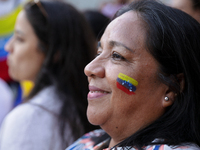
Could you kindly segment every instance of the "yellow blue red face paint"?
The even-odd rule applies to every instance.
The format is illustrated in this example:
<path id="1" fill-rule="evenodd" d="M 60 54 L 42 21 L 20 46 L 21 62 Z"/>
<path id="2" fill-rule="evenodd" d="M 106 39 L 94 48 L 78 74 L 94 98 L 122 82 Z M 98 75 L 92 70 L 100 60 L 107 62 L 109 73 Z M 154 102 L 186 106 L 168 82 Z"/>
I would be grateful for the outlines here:
<path id="1" fill-rule="evenodd" d="M 135 94 L 136 88 L 136 87 L 138 84 L 138 82 L 134 79 L 122 73 L 120 73 L 118 74 L 117 83 L 117 87 L 121 90 L 128 94 L 128 95 L 132 95 Z"/>

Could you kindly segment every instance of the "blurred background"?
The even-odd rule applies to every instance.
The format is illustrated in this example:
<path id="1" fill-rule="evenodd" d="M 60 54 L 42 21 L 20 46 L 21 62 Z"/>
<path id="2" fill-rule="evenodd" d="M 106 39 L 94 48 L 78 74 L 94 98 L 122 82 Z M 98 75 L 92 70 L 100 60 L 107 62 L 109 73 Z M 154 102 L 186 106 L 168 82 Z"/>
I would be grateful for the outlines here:
<path id="1" fill-rule="evenodd" d="M 87 9 L 100 9 L 101 5 L 106 2 L 106 3 L 109 2 L 113 2 L 117 0 L 65 0 L 70 3 L 80 10 L 82 11 L 83 9 L 83 11 Z M 165 3 L 168 3 L 172 0 L 160 0 Z M 130 2 L 132 1 L 130 0 L 129 0 Z"/>

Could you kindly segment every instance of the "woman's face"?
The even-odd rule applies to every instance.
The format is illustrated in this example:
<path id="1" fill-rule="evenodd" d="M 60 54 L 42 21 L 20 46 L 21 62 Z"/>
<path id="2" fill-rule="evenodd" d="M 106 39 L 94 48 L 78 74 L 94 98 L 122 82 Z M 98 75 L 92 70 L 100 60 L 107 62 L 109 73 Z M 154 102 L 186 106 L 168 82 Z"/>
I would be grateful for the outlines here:
<path id="1" fill-rule="evenodd" d="M 143 22 L 140 20 L 135 12 L 129 11 L 116 19 L 110 23 L 101 39 L 98 50 L 98 56 L 90 63 L 85 68 L 85 73 L 88 77 L 90 91 L 88 95 L 88 103 L 87 115 L 89 120 L 92 124 L 99 125 L 112 137 L 116 136 L 121 138 L 121 140 L 132 134 L 140 128 L 144 127 L 158 118 L 163 114 L 165 109 L 163 103 L 166 92 L 168 87 L 158 79 L 158 63 L 145 47 L 145 30 L 143 27 Z M 133 79 L 138 82 L 135 92 L 131 94 L 125 91 L 128 88 L 123 89 L 117 87 L 117 80 L 119 72 Z"/>
<path id="2" fill-rule="evenodd" d="M 25 80 L 30 80 L 34 81 L 36 76 L 38 73 L 40 69 L 44 59 L 44 54 L 38 50 L 38 39 L 32 28 L 31 24 L 29 22 L 26 17 L 25 11 L 21 11 L 18 16 L 16 21 L 14 35 L 6 45 L 5 48 L 9 53 L 8 58 L 9 74 L 13 79 L 18 81 Z"/>

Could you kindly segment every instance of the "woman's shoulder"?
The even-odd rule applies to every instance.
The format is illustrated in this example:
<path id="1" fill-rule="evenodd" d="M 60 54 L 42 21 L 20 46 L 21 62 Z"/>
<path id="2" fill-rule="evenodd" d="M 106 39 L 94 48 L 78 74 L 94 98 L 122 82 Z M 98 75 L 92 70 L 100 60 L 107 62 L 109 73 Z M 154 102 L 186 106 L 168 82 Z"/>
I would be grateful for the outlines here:
<path id="1" fill-rule="evenodd" d="M 44 113 L 45 111 L 40 108 L 35 106 L 28 103 L 23 103 L 25 104 L 21 104 L 14 108 L 5 118 L 2 125 L 2 129 L 5 126 L 11 128 L 17 128 L 21 126 L 25 127 L 26 125 L 30 127 L 30 126 L 35 124 L 35 123 L 40 121 L 43 118 L 49 115 L 47 114 L 49 113 Z"/>
<path id="2" fill-rule="evenodd" d="M 43 96 L 50 93 L 49 92 L 52 90 L 46 90 L 41 92 L 27 102 L 19 105 L 12 110 L 5 118 L 3 122 L 2 126 L 10 127 L 14 128 L 22 126 L 24 127 L 27 126 L 36 126 L 40 124 L 41 124 L 41 122 L 45 121 L 48 123 L 52 122 L 56 117 L 57 119 L 57 110 L 60 109 L 56 107 L 59 105 L 57 105 L 53 102 L 51 102 L 51 95 L 49 99 L 47 96 Z M 51 107 L 55 106 L 55 108 L 54 109 Z M 48 100 L 50 104 L 47 103 Z"/>
<path id="3" fill-rule="evenodd" d="M 99 130 L 90 131 L 92 132 L 87 133 L 80 138 L 67 148 L 65 149 L 68 150 L 96 150 L 103 149 L 108 150 L 108 144 L 110 139 L 109 136 L 107 136 L 105 131 L 101 129 L 97 129 Z M 170 146 L 165 144 L 157 145 L 150 145 L 144 148 L 144 150 L 200 150 L 200 147 L 194 144 L 188 143 L 186 143 L 182 145 L 184 146 Z M 123 147 L 123 150 L 124 149 L 136 150 L 137 149 L 127 146 L 129 147 Z M 122 147 L 117 147 L 117 150 L 121 150 L 122 149 Z M 97 141 L 96 139 L 101 139 Z"/>
<path id="4" fill-rule="evenodd" d="M 194 144 L 187 143 L 182 146 L 170 146 L 165 144 L 159 145 L 154 145 L 148 146 L 144 149 L 147 150 L 200 150 L 200 147 Z"/>
<path id="5" fill-rule="evenodd" d="M 22 123 L 26 122 L 37 121 L 38 118 L 40 120 L 42 117 L 53 116 L 57 117 L 59 112 L 60 106 L 61 108 L 61 102 L 60 104 L 56 94 L 55 93 L 54 89 L 51 87 L 49 87 L 42 90 L 36 95 L 28 101 L 19 105 L 12 110 L 6 117 L 3 121 L 16 123 L 14 124 L 18 123 L 22 122 Z"/>
<path id="6" fill-rule="evenodd" d="M 51 86 L 47 87 L 42 90 L 29 101 L 29 102 L 31 105 L 40 106 L 42 108 L 46 109 L 47 111 L 52 112 L 56 114 L 58 114 L 60 109 L 62 105 L 62 101 L 59 98 L 57 94 L 56 90 L 54 86 Z"/>
<path id="7" fill-rule="evenodd" d="M 42 141 L 47 144 L 47 145 L 50 144 L 51 139 L 55 137 L 59 138 L 56 133 L 57 133 L 58 129 L 58 122 L 54 116 L 47 111 L 37 106 L 33 105 L 29 103 L 25 103 L 19 105 L 10 112 L 6 117 L 3 122 L 0 133 L 0 146 L 10 150 L 13 149 L 11 148 L 18 150 L 26 145 L 28 147 L 33 146 L 37 147 L 38 144 L 43 147 Z M 12 148 L 10 146 L 9 142 L 10 143 L 12 143 Z M 45 142 L 42 140 L 46 138 Z"/>
<path id="8" fill-rule="evenodd" d="M 9 121 L 13 122 L 11 121 L 16 122 L 14 121 L 18 122 L 20 121 L 29 119 L 29 121 L 31 117 L 32 118 L 31 116 L 35 117 L 37 108 L 36 108 L 31 105 L 27 103 L 23 103 L 25 104 L 21 104 L 14 108 L 6 117 L 4 121 L 4 122 L 6 121 L 11 122 Z"/>
<path id="9" fill-rule="evenodd" d="M 106 134 L 104 130 L 100 129 L 96 129 L 98 130 L 95 130 L 85 134 L 71 145 L 65 150 L 90 150 L 94 149 L 95 145 L 96 145 L 100 144 L 94 140 L 96 139 L 102 139 L 99 141 L 103 141 L 106 140 L 108 136 L 105 138 L 104 139 L 105 134 Z"/>

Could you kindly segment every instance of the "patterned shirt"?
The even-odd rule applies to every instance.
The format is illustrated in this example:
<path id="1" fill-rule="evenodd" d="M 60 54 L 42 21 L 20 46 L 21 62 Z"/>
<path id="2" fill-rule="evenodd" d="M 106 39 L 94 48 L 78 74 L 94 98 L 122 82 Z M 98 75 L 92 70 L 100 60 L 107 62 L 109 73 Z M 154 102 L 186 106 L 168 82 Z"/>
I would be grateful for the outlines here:
<path id="1" fill-rule="evenodd" d="M 108 136 L 103 140 L 97 144 L 96 145 L 95 139 L 96 139 L 100 138 L 104 136 L 105 138 L 105 134 L 106 134 L 104 130 L 99 129 L 97 130 L 92 131 L 88 133 L 87 133 L 80 138 L 75 142 L 67 148 L 65 149 L 68 150 L 110 150 L 110 148 L 108 148 L 110 140 L 110 139 Z M 200 150 L 200 147 L 194 144 L 187 144 L 187 146 L 180 146 L 174 147 L 163 144 L 164 145 L 151 145 L 144 147 L 144 150 Z M 123 147 L 123 150 L 137 150 L 134 148 L 130 148 L 128 145 L 127 147 Z M 118 147 L 114 150 L 122 150 L 122 147 Z"/>

